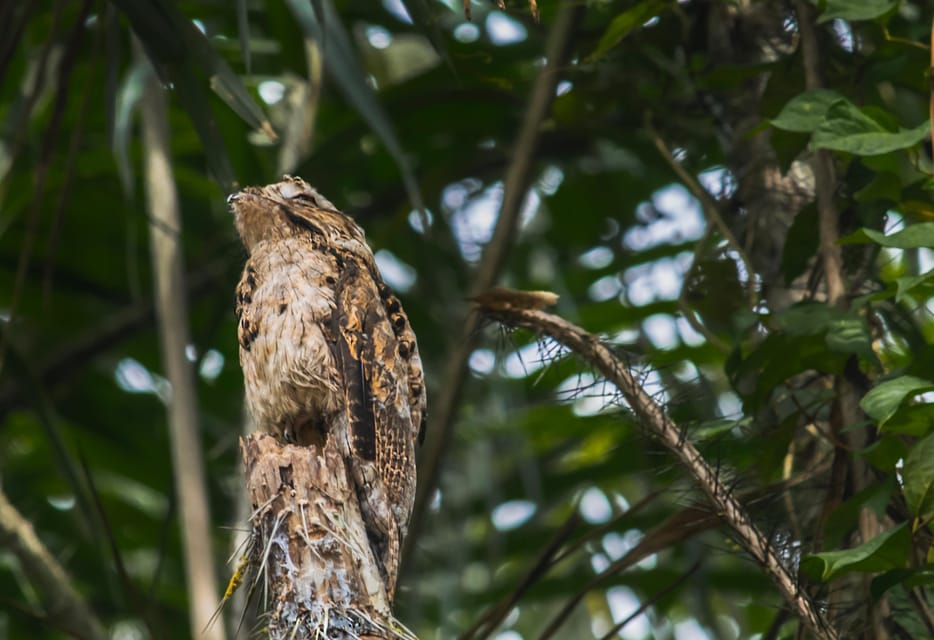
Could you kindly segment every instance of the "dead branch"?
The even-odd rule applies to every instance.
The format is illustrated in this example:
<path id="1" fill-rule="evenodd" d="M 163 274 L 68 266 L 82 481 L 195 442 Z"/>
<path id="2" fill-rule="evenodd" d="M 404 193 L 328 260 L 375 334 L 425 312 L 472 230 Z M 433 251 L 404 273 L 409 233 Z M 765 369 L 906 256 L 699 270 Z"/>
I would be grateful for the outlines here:
<path id="1" fill-rule="evenodd" d="M 555 315 L 540 310 L 520 309 L 482 309 L 485 315 L 506 325 L 524 328 L 550 337 L 571 350 L 596 368 L 619 389 L 632 410 L 645 426 L 679 461 L 691 475 L 718 515 L 733 531 L 738 542 L 768 574 L 788 604 L 816 639 L 833 640 L 839 637 L 808 594 L 797 587 L 793 576 L 777 555 L 769 540 L 756 526 L 732 492 L 720 482 L 717 471 L 709 465 L 692 443 L 684 437 L 684 433 L 670 418 L 659 403 L 640 386 L 637 378 L 606 344 L 597 337 Z"/>
<path id="2" fill-rule="evenodd" d="M 837 180 L 831 152 L 821 148 L 814 153 L 812 164 L 815 179 L 817 204 L 819 219 L 819 239 L 820 253 L 826 280 L 828 302 L 836 307 L 845 305 L 845 286 L 842 270 L 842 254 L 838 241 L 839 237 L 838 226 L 839 215 L 835 201 L 836 185 Z M 796 0 L 795 5 L 807 90 L 815 90 L 823 87 L 820 71 L 820 65 L 817 39 L 814 27 L 814 10 L 802 0 Z"/>
<path id="3" fill-rule="evenodd" d="M 270 594 L 268 631 L 270 640 L 317 638 L 336 640 L 414 640 L 415 636 L 394 620 L 384 582 L 369 543 L 366 529 L 344 457 L 335 438 L 328 438 L 323 447 L 284 445 L 268 434 L 252 434 L 241 440 L 248 496 L 253 508 L 252 525 L 255 542 L 250 560 L 254 576 L 249 590 Z"/>
<path id="4" fill-rule="evenodd" d="M 828 304 L 844 309 L 848 307 L 846 281 L 844 276 L 842 251 L 839 241 L 839 212 L 836 200 L 838 178 L 832 154 L 828 149 L 817 149 L 812 159 L 818 213 L 820 258 L 825 278 Z M 846 375 L 837 375 L 833 381 L 835 399 L 831 417 L 831 427 L 835 437 L 844 440 L 849 450 L 861 450 L 869 445 L 871 435 L 866 428 L 848 429 L 866 419 L 859 406 L 860 394 Z M 806 87 L 811 91 L 823 88 L 822 66 L 816 29 L 814 8 L 802 0 L 796 0 L 795 4 Z M 859 493 L 871 482 L 865 462 L 851 456 L 838 446 L 839 473 L 835 474 L 825 504 L 821 527 L 832 509 L 846 498 L 844 487 L 848 477 L 853 493 Z M 873 637 L 883 639 L 888 637 L 883 621 L 890 613 L 888 598 L 884 597 L 866 607 Z M 858 529 L 863 543 L 882 533 L 883 527 L 872 510 L 864 507 L 860 512 Z M 870 577 L 862 576 L 864 592 L 869 593 Z M 824 532 L 820 530 L 817 539 L 821 539 Z"/>

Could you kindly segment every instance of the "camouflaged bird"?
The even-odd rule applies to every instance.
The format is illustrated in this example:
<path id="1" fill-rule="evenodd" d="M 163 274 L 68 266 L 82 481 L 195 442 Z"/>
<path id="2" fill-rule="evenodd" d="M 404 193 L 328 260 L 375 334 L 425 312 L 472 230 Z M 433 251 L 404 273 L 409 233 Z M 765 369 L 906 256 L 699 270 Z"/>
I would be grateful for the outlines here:
<path id="1" fill-rule="evenodd" d="M 383 281 L 361 228 L 300 178 L 285 176 L 281 182 L 263 187 L 249 187 L 228 198 L 239 234 L 249 255 L 236 294 L 240 356 L 248 405 L 257 426 L 290 444 L 322 447 L 328 438 L 336 438 L 353 480 L 366 530 L 390 599 L 394 592 L 400 552 L 414 501 L 416 484 L 415 447 L 425 420 L 426 397 L 422 368 L 414 334 L 398 299 Z"/>

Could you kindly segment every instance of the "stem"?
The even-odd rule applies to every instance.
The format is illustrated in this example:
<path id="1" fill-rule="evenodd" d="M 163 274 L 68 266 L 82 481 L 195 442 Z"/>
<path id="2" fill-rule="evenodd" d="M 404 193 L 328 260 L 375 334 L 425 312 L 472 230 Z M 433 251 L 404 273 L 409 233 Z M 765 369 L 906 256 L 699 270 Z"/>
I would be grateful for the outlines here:
<path id="1" fill-rule="evenodd" d="M 494 287 L 504 266 L 518 226 L 520 209 L 531 182 L 534 159 L 542 124 L 548 114 L 554 99 L 559 70 L 566 64 L 572 35 L 584 12 L 584 6 L 576 2 L 565 2 L 550 33 L 545 52 L 547 62 L 536 79 L 504 183 L 503 201 L 493 235 L 484 252 L 471 288 L 471 295 L 475 296 Z M 441 465 L 453 431 L 455 414 L 466 378 L 468 359 L 478 339 L 479 315 L 470 310 L 463 321 L 461 337 L 449 353 L 444 369 L 441 395 L 431 408 L 431 416 L 419 471 L 418 490 L 402 558 L 408 558 L 417 538 L 423 514 L 439 481 Z"/>
<path id="2" fill-rule="evenodd" d="M 108 637 L 101 623 L 74 587 L 74 582 L 39 539 L 33 527 L 8 500 L 0 490 L 0 547 L 9 551 L 16 557 L 24 573 L 34 585 L 41 596 L 50 622 L 56 627 L 81 640 L 104 640 Z"/>
<path id="3" fill-rule="evenodd" d="M 217 604 L 217 586 L 210 532 L 210 516 L 200 442 L 198 436 L 198 411 L 193 368 L 185 353 L 191 341 L 187 319 L 179 205 L 170 160 L 167 108 L 163 91 L 155 75 L 150 74 L 141 105 L 146 189 L 150 228 L 150 245 L 156 291 L 156 312 L 164 365 L 171 388 L 168 417 L 175 486 L 179 502 L 187 587 L 191 604 L 190 637 L 223 640 L 225 635 L 222 625 L 208 626 Z M 142 59 L 141 48 L 136 46 L 137 59 Z"/>
<path id="4" fill-rule="evenodd" d="M 815 176 L 817 205 L 819 218 L 819 247 L 826 281 L 828 302 L 833 306 L 843 307 L 845 303 L 845 287 L 842 271 L 842 254 L 838 241 L 838 224 L 839 214 L 835 201 L 837 178 L 831 152 L 825 149 L 815 151 L 812 161 L 812 168 Z M 795 4 L 805 76 L 806 88 L 810 91 L 824 87 L 821 76 L 817 38 L 812 19 L 814 14 L 803 0 L 796 0 Z"/>
<path id="5" fill-rule="evenodd" d="M 483 309 L 487 315 L 507 325 L 525 328 L 539 334 L 547 335 L 574 352 L 597 369 L 618 388 L 634 413 L 644 425 L 687 469 L 718 515 L 733 531 L 738 542 L 766 572 L 792 609 L 814 637 L 820 640 L 835 640 L 839 637 L 806 592 L 798 588 L 792 575 L 779 558 L 769 539 L 757 527 L 733 493 L 720 480 L 717 472 L 703 457 L 693 444 L 684 437 L 684 432 L 665 412 L 661 405 L 647 393 L 633 374 L 599 338 L 557 316 L 538 310 L 500 307 L 496 309 Z"/>

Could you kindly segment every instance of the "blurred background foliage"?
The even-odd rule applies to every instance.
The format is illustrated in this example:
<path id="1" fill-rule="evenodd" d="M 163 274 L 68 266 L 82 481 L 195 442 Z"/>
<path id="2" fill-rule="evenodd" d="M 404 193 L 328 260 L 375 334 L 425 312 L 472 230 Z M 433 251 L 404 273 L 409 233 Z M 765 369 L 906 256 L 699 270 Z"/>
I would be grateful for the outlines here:
<path id="1" fill-rule="evenodd" d="M 507 169 L 523 151 L 516 140 L 562 1 L 541 0 L 538 23 L 524 2 L 471 2 L 472 22 L 456 0 L 237 0 L 38 0 L 0 5 L 0 329 L 0 476 L 7 498 L 29 521 L 114 639 L 186 636 L 189 612 L 166 420 L 171 391 L 163 374 L 154 315 L 138 114 L 146 81 L 155 72 L 169 99 L 170 144 L 181 205 L 192 344 L 216 558 L 221 567 L 244 523 L 237 442 L 244 420 L 232 290 L 244 258 L 223 199 L 236 185 L 265 184 L 287 171 L 302 176 L 364 225 L 386 279 L 400 294 L 420 341 L 432 404 L 447 388 L 478 263 L 497 219 Z M 931 3 L 915 1 L 581 0 L 548 115 L 538 130 L 531 179 L 498 282 L 514 288 L 552 290 L 561 296 L 555 312 L 616 343 L 749 509 L 845 637 L 932 637 L 930 546 L 934 477 L 931 349 L 934 224 L 929 133 Z M 451 421 L 431 424 L 428 442 L 451 435 L 421 467 L 441 469 L 410 547 L 395 614 L 423 638 L 706 638 L 793 637 L 798 627 L 767 578 L 707 515 L 684 474 L 628 414 L 624 403 L 590 368 L 531 336 L 486 326 L 479 333 Z M 0 638 L 60 637 L 62 624 L 10 546 L 0 549 Z M 842 238 L 844 300 L 828 305 L 818 240 Z M 829 200 L 813 203 L 822 186 L 809 164 L 820 148 L 833 154 Z M 802 52 L 803 20 L 817 45 L 816 57 Z M 830 229 L 818 224 L 830 204 Z M 145 54 L 133 55 L 134 33 Z"/>

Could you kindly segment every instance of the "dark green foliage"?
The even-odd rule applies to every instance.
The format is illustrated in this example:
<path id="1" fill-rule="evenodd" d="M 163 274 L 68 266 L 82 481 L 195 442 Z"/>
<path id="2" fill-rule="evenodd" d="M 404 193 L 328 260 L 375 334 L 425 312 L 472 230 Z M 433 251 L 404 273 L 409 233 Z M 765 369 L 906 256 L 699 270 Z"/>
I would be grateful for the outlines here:
<path id="1" fill-rule="evenodd" d="M 403 263 L 404 278 L 391 274 L 420 341 L 432 405 L 442 395 L 447 358 L 461 332 L 472 280 L 502 195 L 502 184 L 560 2 L 542 0 L 540 25 L 517 0 L 502 14 L 489 2 L 473 3 L 473 22 L 436 0 L 322 2 L 122 0 L 89 3 L 39 0 L 0 9 L 0 147 L 0 478 L 9 500 L 27 517 L 114 637 L 183 637 L 189 612 L 166 423 L 165 390 L 153 307 L 138 114 L 146 74 L 157 73 L 169 97 L 172 157 L 181 201 L 193 346 L 217 560 L 227 559 L 237 518 L 242 397 L 232 293 L 244 257 L 223 199 L 235 186 L 275 181 L 283 146 L 300 142 L 288 128 L 306 118 L 310 133 L 294 171 L 363 224 L 373 248 Z M 931 301 L 934 285 L 929 43 L 932 6 L 919 0 L 816 3 L 824 88 L 808 91 L 791 8 L 762 0 L 739 16 L 736 2 L 613 0 L 588 3 L 552 106 L 539 135 L 527 212 L 499 282 L 518 289 L 550 289 L 562 297 L 553 311 L 618 345 L 776 545 L 815 597 L 826 598 L 843 637 L 865 624 L 867 607 L 886 598 L 902 629 L 928 634 L 917 601 L 929 598 L 934 482 L 934 434 Z M 780 594 L 715 521 L 695 529 L 679 520 L 702 500 L 683 473 L 588 365 L 531 336 L 486 326 L 458 407 L 435 504 L 423 520 L 397 596 L 397 616 L 423 638 L 456 637 L 510 595 L 572 513 L 584 515 L 563 546 L 568 553 L 529 587 L 503 625 L 503 640 L 536 638 L 568 601 L 587 591 L 555 637 L 600 637 L 617 621 L 683 578 L 623 632 L 625 638 L 660 637 L 702 628 L 709 637 L 793 637 L 796 622 L 782 618 Z M 786 182 L 817 149 L 831 150 L 838 182 L 831 187 L 848 296 L 840 308 L 826 304 L 813 183 L 790 197 Z M 0 638 L 61 637 L 14 555 L 0 548 Z M 662 541 L 635 564 L 588 583 L 645 539 Z M 696 195 L 705 186 L 737 245 L 704 214 Z M 868 541 L 859 536 L 860 512 L 875 513 L 881 532 Z M 308 61 L 307 37 L 327 53 L 319 71 Z M 497 22 L 518 32 L 513 43 L 495 43 Z M 833 467 L 867 471 L 837 486 Z M 841 425 L 840 404 L 851 400 L 859 419 Z M 289 101 L 310 76 L 315 86 L 299 105 Z M 685 168 L 689 185 L 659 151 L 659 143 Z M 416 213 L 422 206 L 434 224 L 426 235 Z M 151 67 L 132 55 L 134 32 Z M 385 7 L 407 6 L 411 24 Z M 765 195 L 781 201 L 769 210 L 756 198 Z M 684 319 L 694 313 L 705 337 Z"/>

